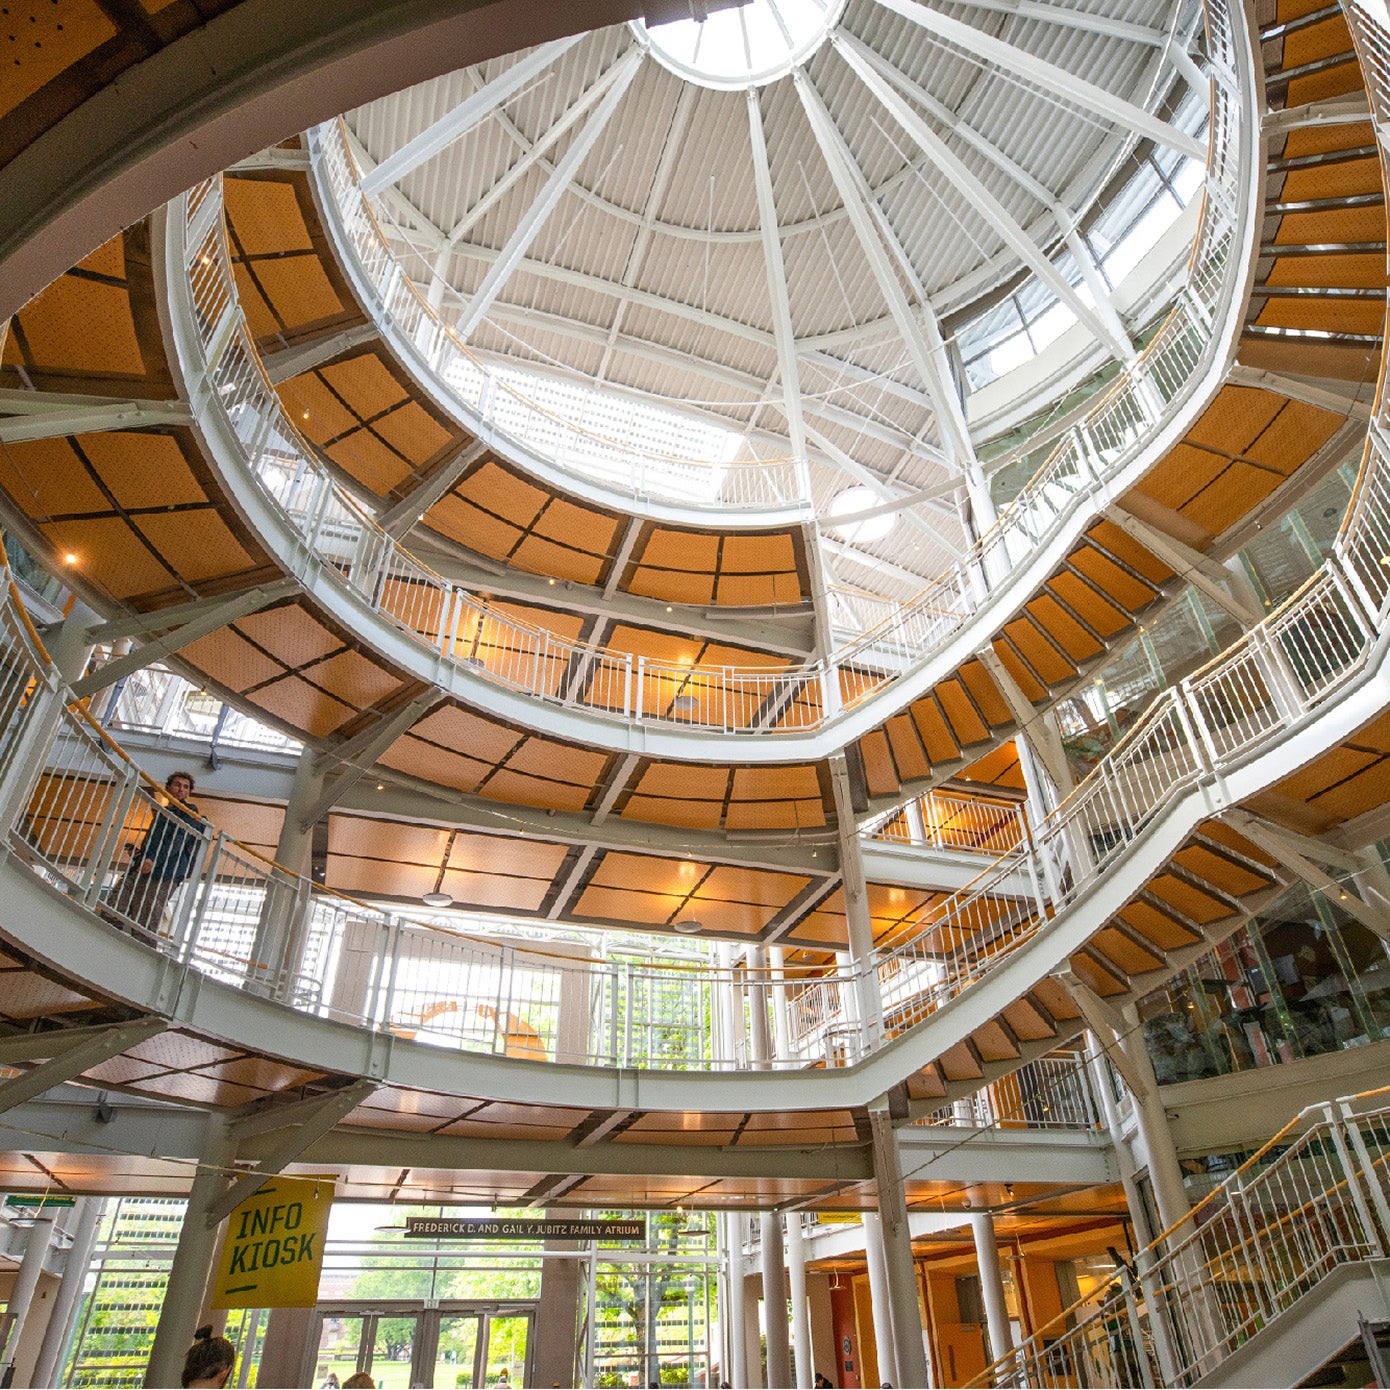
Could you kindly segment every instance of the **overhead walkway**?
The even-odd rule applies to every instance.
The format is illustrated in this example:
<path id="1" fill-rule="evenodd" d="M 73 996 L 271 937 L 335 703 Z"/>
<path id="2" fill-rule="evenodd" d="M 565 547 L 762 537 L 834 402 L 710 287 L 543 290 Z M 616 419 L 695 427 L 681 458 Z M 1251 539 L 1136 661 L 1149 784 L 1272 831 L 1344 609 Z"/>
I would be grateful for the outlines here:
<path id="1" fill-rule="evenodd" d="M 1390 1313 L 1390 1168 L 1390 1113 L 1383 1091 L 1308 1108 L 1194 1208 L 1191 1214 L 1139 1254 L 1133 1270 L 1118 1270 L 1116 1282 L 1096 1303 L 1080 1302 L 1034 1333 L 1027 1343 L 989 1367 L 971 1386 L 1255 1386 L 1301 1384 L 1357 1337 L 1359 1318 L 1380 1322 Z"/>

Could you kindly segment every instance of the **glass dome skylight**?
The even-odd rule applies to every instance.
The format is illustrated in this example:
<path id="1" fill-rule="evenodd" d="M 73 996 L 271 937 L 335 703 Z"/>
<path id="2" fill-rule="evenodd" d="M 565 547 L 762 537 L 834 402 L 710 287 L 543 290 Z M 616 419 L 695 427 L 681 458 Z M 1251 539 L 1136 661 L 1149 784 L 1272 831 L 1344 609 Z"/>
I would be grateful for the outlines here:
<path id="1" fill-rule="evenodd" d="M 751 0 L 746 4 L 711 12 L 704 20 L 687 19 L 649 28 L 638 20 L 632 26 L 649 45 L 652 53 L 662 64 L 682 78 L 716 89 L 728 90 L 762 85 L 782 77 L 811 55 L 835 27 L 846 0 Z"/>

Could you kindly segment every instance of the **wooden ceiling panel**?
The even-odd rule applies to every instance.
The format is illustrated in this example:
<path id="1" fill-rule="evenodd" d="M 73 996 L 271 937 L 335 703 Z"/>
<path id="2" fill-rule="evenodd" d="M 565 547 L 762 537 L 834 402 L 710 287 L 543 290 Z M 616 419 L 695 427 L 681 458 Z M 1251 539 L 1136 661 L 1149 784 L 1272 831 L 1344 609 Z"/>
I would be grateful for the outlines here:
<path id="1" fill-rule="evenodd" d="M 1269 426 L 1285 402 L 1285 398 L 1275 393 L 1248 387 L 1228 385 L 1222 388 L 1215 399 L 1185 435 L 1188 442 L 1227 455 L 1240 455 Z"/>
<path id="2" fill-rule="evenodd" d="M 604 566 L 603 559 L 532 534 L 523 538 L 512 553 L 511 561 L 518 568 L 531 573 L 555 577 L 586 585 L 593 585 L 598 581 Z"/>
<path id="3" fill-rule="evenodd" d="M 335 813 L 329 816 L 328 851 L 339 856 L 375 858 L 391 861 L 438 866 L 449 843 L 450 832 L 442 828 L 373 819 L 360 816 Z"/>
<path id="4" fill-rule="evenodd" d="M 185 646 L 180 653 L 181 660 L 206 673 L 221 685 L 232 691 L 239 692 L 282 676 L 285 668 L 249 642 L 233 628 L 224 628 Z"/>
<path id="5" fill-rule="evenodd" d="M 328 364 L 318 369 L 323 380 L 359 421 L 369 420 L 411 400 L 411 390 L 387 361 L 381 348 L 371 346 L 352 355 Z"/>
<path id="6" fill-rule="evenodd" d="M 580 811 L 584 808 L 592 789 L 534 776 L 528 776 L 505 769 L 493 773 L 480 789 L 481 794 L 493 800 L 512 802 L 547 810 Z"/>
<path id="7" fill-rule="evenodd" d="M 428 714 L 413 727 L 412 733 L 419 739 L 426 739 L 444 749 L 466 750 L 471 756 L 489 763 L 499 763 L 524 737 L 516 731 L 451 704 L 446 704 Z"/>
<path id="8" fill-rule="evenodd" d="M 124 287 L 88 280 L 70 274 L 60 278 L 15 316 L 28 359 L 43 369 L 76 378 L 92 374 L 137 380 L 145 376 L 145 363 L 128 292 Z"/>
<path id="9" fill-rule="evenodd" d="M 451 751 L 407 734 L 397 741 L 378 760 L 384 765 L 425 781 L 440 784 L 468 793 L 476 791 L 481 781 L 492 769 L 492 765 Z"/>
<path id="10" fill-rule="evenodd" d="M 590 886 L 582 893 L 574 910 L 576 916 L 583 919 L 641 923 L 654 926 L 666 924 L 684 908 L 684 898 L 674 895 Z"/>
<path id="11" fill-rule="evenodd" d="M 280 179 L 246 178 L 230 174 L 222 180 L 225 212 L 240 249 L 250 256 L 313 251 L 313 244 L 292 183 Z"/>
<path id="12" fill-rule="evenodd" d="M 176 577 L 157 554 L 120 517 L 73 519 L 44 525 L 40 528 L 58 555 L 74 554 L 76 569 L 119 599 L 137 600 L 146 595 L 163 593 L 177 589 Z"/>
<path id="13" fill-rule="evenodd" d="M 185 583 L 196 586 L 212 581 L 245 575 L 259 567 L 259 561 L 244 548 L 235 534 L 219 514 L 209 509 L 196 512 L 144 514 L 138 521 L 138 529 L 151 546 L 176 572 Z"/>
<path id="14" fill-rule="evenodd" d="M 296 677 L 288 677 L 257 689 L 248 698 L 281 721 L 316 738 L 322 738 L 338 730 L 355 714 L 355 710 L 330 696 L 315 686 Z"/>
<path id="15" fill-rule="evenodd" d="M 694 830 L 717 829 L 722 819 L 722 802 L 693 800 L 684 798 L 664 798 L 635 795 L 628 800 L 621 814 L 624 819 L 639 820 Z"/>
<path id="16" fill-rule="evenodd" d="M 295 601 L 257 612 L 237 620 L 236 627 L 245 636 L 287 667 L 292 668 L 320 660 L 343 646 L 343 641 Z"/>
<path id="17" fill-rule="evenodd" d="M 565 860 L 568 850 L 566 845 L 535 840 L 477 835 L 460 835 L 456 839 L 448 858 L 449 868 L 471 872 L 487 872 L 514 877 L 551 881 Z"/>
<path id="18" fill-rule="evenodd" d="M 376 706 L 387 697 L 401 689 L 401 678 L 356 651 L 348 650 L 304 669 L 305 676 L 354 709 L 360 710 Z"/>
<path id="19" fill-rule="evenodd" d="M 88 462 L 111 493 L 119 507 L 129 510 L 186 506 L 206 502 L 207 494 L 193 473 L 179 441 L 188 437 L 137 431 L 114 431 L 109 433 L 80 435 L 80 447 Z"/>
<path id="20" fill-rule="evenodd" d="M 0 449 L 0 484 L 11 499 L 31 519 L 109 512 L 111 504 L 76 451 L 72 440 L 64 437 L 44 440 L 13 442 Z"/>
<path id="21" fill-rule="evenodd" d="M 474 467 L 456 486 L 454 494 L 518 528 L 526 529 L 535 522 L 549 495 L 544 490 L 524 480 L 492 459 L 488 459 Z"/>
<path id="22" fill-rule="evenodd" d="M 280 321 L 288 325 L 302 325 L 335 318 L 343 315 L 347 307 L 322 263 L 316 257 L 306 256 L 283 262 L 271 260 L 257 263 L 256 274 L 265 299 Z"/>
<path id="23" fill-rule="evenodd" d="M 714 577 L 708 574 L 638 567 L 626 584 L 627 590 L 632 594 L 675 604 L 692 605 L 709 604 L 714 598 Z"/>
<path id="24" fill-rule="evenodd" d="M 716 899 L 730 902 L 751 904 L 766 908 L 782 908 L 812 881 L 808 876 L 719 864 L 700 883 L 693 896 L 702 900 Z"/>

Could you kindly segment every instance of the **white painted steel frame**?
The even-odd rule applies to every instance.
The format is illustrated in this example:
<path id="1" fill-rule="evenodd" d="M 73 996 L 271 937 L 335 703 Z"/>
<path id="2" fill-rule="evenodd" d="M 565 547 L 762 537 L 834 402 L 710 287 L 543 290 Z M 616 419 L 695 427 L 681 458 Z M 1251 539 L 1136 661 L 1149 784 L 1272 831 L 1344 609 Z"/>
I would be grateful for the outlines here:
<path id="1" fill-rule="evenodd" d="M 1006 621 L 1055 568 L 1092 516 L 1113 503 L 1183 434 L 1224 376 L 1239 328 L 1253 264 L 1256 161 L 1251 55 L 1240 28 L 1217 44 L 1248 76 L 1244 94 L 1230 85 L 1221 63 L 1213 88 L 1211 168 L 1191 287 L 1145 354 L 1059 447 L 1001 520 L 945 575 L 877 626 L 822 660 L 779 672 L 737 667 L 671 667 L 567 641 L 494 612 L 408 554 L 329 476 L 264 379 L 249 333 L 236 316 L 235 290 L 225 241 L 202 213 L 218 189 L 205 185 L 187 207 L 176 204 L 167 219 L 162 306 L 186 393 L 200 405 L 198 427 L 244 517 L 320 601 L 402 669 L 513 722 L 602 747 L 677 759 L 707 760 L 715 734 L 722 762 L 772 763 L 823 758 L 876 726 L 970 658 L 982 623 Z M 584 692 L 569 688 L 558 698 L 542 687 L 540 676 L 582 652 L 595 680 Z M 251 476 L 257 469 L 281 472 L 292 463 L 301 494 L 288 509 Z M 487 646 L 503 653 L 495 671 L 455 655 L 456 635 L 470 633 L 475 651 L 486 628 Z M 388 594 L 431 616 L 428 659 L 411 614 L 379 612 Z M 667 698 L 694 686 L 700 704 L 694 711 Z M 980 595 L 980 571 L 1004 577 L 987 596 Z M 386 294 L 405 293 L 398 264 Z M 189 245 L 184 226 L 209 230 Z M 408 301 L 424 313 L 424 300 L 412 291 Z"/>

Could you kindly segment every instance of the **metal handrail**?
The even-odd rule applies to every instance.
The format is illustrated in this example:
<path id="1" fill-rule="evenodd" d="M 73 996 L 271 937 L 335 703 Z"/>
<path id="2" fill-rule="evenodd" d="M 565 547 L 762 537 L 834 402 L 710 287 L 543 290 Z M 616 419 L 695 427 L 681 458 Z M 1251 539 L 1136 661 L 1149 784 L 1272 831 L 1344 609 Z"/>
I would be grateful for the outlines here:
<path id="1" fill-rule="evenodd" d="M 968 1382 L 968 1387 L 1030 1387 L 1192 1385 L 1212 1375 L 1222 1363 L 1341 1266 L 1385 1257 L 1390 1249 L 1390 1094 L 1385 1088 L 1305 1108 L 1181 1219 L 1138 1254 L 1133 1267 L 1116 1271 L 1114 1283 L 1098 1303 L 1084 1298 L 1034 1331 L 1026 1341 Z"/>
<path id="2" fill-rule="evenodd" d="M 1212 3 L 1208 17 L 1213 78 L 1208 180 L 1187 288 L 1144 353 L 1065 438 L 999 521 L 950 570 L 827 658 L 798 663 L 688 665 L 651 660 L 593 643 L 573 641 L 508 614 L 440 575 L 385 533 L 360 502 L 338 485 L 271 385 L 238 305 L 232 261 L 217 207 L 221 184 L 213 179 L 176 204 L 169 231 L 182 241 L 182 268 L 195 327 L 196 362 L 184 363 L 201 409 L 220 413 L 239 447 L 243 462 L 321 569 L 427 650 L 501 688 L 613 722 L 683 728 L 747 738 L 821 730 L 843 714 L 891 695 L 987 609 L 1002 609 L 1012 591 L 1007 579 L 1034 549 L 1091 515 L 1095 497 L 1158 438 L 1226 345 L 1227 331 L 1236 323 L 1235 288 L 1243 270 L 1239 229 L 1247 205 L 1252 133 L 1238 118 L 1241 96 L 1233 74 L 1236 51 L 1221 4 Z M 563 678 L 571 669 L 587 673 L 581 682 Z"/>

